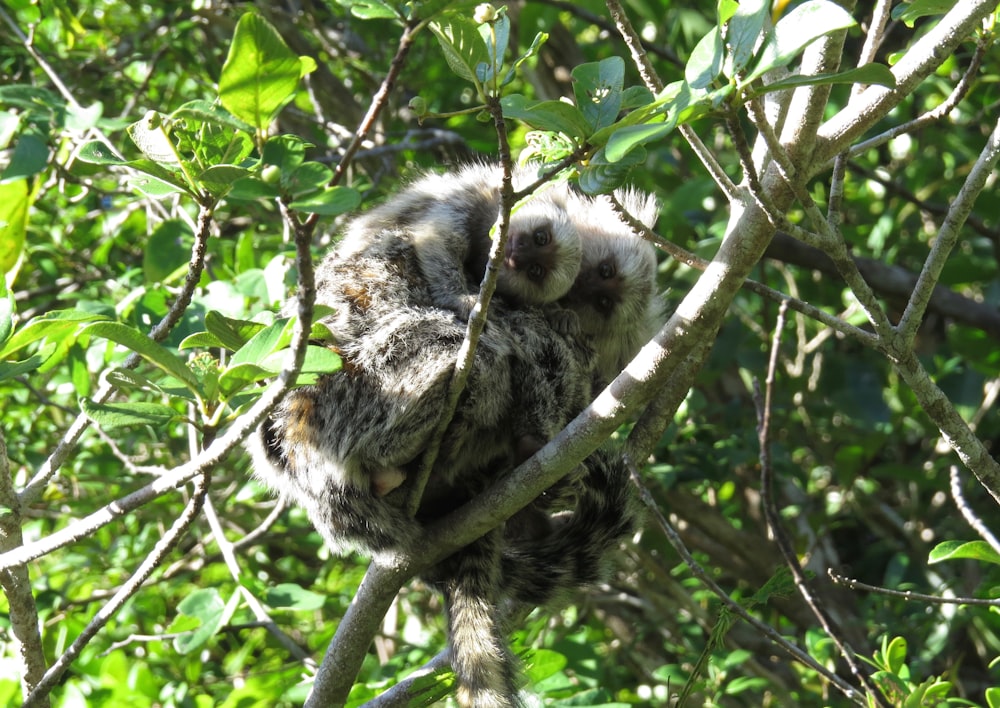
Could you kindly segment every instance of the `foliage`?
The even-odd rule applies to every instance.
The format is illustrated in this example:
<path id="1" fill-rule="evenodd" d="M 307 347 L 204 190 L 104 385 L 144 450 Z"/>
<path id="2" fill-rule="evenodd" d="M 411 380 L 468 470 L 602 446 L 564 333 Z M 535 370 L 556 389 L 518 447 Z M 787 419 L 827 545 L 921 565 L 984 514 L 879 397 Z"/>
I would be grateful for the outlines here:
<path id="1" fill-rule="evenodd" d="M 319 324 L 297 337 L 301 315 L 280 308 L 300 276 L 303 243 L 317 256 L 327 249 L 345 215 L 389 192 L 413 170 L 503 151 L 489 118 L 502 112 L 513 152 L 571 166 L 582 190 L 601 194 L 628 182 L 655 192 L 662 203 L 660 279 L 668 301 L 690 315 L 689 290 L 721 307 L 716 329 L 697 331 L 709 315 L 675 326 L 694 365 L 668 426 L 656 428 L 643 479 L 657 511 L 640 540 L 621 555 L 612 580 L 561 612 L 535 611 L 514 633 L 533 691 L 545 705 L 665 705 L 673 697 L 711 705 L 1000 705 L 1000 548 L 992 534 L 1000 479 L 989 451 L 997 439 L 1000 205 L 984 194 L 961 215 L 953 205 L 993 184 L 996 163 L 974 184 L 995 121 L 1000 60 L 994 48 L 996 9 L 988 8 L 918 82 L 898 82 L 922 56 L 920 41 L 982 4 L 914 1 L 893 8 L 891 24 L 832 2 L 630 2 L 627 15 L 642 37 L 641 64 L 614 28 L 618 4 L 529 2 L 496 9 L 448 0 L 402 3 L 369 0 L 283 5 L 23 1 L 0 7 L 0 396 L 0 586 L 0 702 L 16 706 L 49 668 L 42 691 L 55 705 L 293 705 L 303 702 L 312 676 L 360 583 L 365 561 L 331 556 L 300 509 L 283 509 L 252 476 L 235 439 L 287 376 L 298 386 L 341 367 Z M 440 598 L 417 582 L 402 591 L 359 672 L 348 703 L 358 705 L 401 681 L 422 706 L 449 696 L 453 681 L 446 667 L 405 681 L 444 646 Z M 697 258 L 716 259 L 716 271 L 740 271 L 730 248 L 754 249 L 756 231 L 733 226 L 755 209 L 767 225 L 766 252 L 744 264 L 760 284 L 729 292 Z M 899 100 L 846 140 L 836 121 L 887 94 Z M 802 599 L 805 578 L 831 621 L 826 628 Z M 851 673 L 838 642 L 852 646 L 869 682 Z M 806 569 L 791 569 L 774 536 L 784 535 Z M 790 316 L 760 286 L 773 287 L 792 299 Z M 693 557 L 663 540 L 674 527 Z M 767 381 L 768 407 L 755 396 L 754 381 Z M 703 364 L 694 347 L 716 341 Z"/>

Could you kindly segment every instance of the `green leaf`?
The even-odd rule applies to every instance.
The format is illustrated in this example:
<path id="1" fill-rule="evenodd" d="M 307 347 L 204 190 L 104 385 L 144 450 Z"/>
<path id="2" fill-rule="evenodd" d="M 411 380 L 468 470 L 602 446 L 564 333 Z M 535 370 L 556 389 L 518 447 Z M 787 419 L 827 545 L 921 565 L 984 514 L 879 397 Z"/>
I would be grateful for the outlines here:
<path id="1" fill-rule="evenodd" d="M 908 644 L 905 638 L 897 636 L 892 639 L 885 650 L 884 657 L 886 663 L 886 667 L 889 671 L 898 676 L 905 665 Z"/>
<path id="2" fill-rule="evenodd" d="M 18 269 L 24 251 L 29 208 L 33 198 L 29 183 L 26 179 L 20 179 L 0 184 L 0 274 L 5 283 L 12 283 Z"/>
<path id="3" fill-rule="evenodd" d="M 890 69 L 883 64 L 871 63 L 858 68 L 832 74 L 823 74 L 811 76 L 795 75 L 782 80 L 769 84 L 751 92 L 751 97 L 756 97 L 774 91 L 778 91 L 808 85 L 835 84 L 844 83 L 873 84 L 894 88 L 896 84 L 895 78 Z"/>
<path id="4" fill-rule="evenodd" d="M 292 209 L 329 216 L 334 216 L 354 210 L 361 203 L 361 196 L 354 188 L 335 186 L 317 194 L 293 201 L 288 205 Z"/>
<path id="5" fill-rule="evenodd" d="M 252 175 L 240 179 L 233 183 L 227 195 L 227 200 L 235 200 L 250 201 L 263 198 L 270 199 L 276 198 L 281 195 L 277 187 L 267 183 L 258 177 Z"/>
<path id="6" fill-rule="evenodd" d="M 758 54 L 758 60 L 755 67 L 743 81 L 748 84 L 774 68 L 785 66 L 809 44 L 820 37 L 857 24 L 848 12 L 829 0 L 808 0 L 781 18 L 768 34 L 763 45 Z"/>
<path id="7" fill-rule="evenodd" d="M 177 420 L 182 420 L 185 418 L 171 407 L 163 404 L 143 402 L 111 403 L 97 403 L 83 396 L 80 400 L 81 411 L 91 420 L 105 430 L 138 425 L 163 426 Z"/>
<path id="8" fill-rule="evenodd" d="M 613 163 L 620 161 L 628 152 L 649 142 L 657 140 L 670 133 L 677 125 L 672 121 L 667 123 L 661 122 L 635 126 L 628 126 L 618 130 L 612 134 L 605 149 L 606 158 L 608 162 Z"/>
<path id="9" fill-rule="evenodd" d="M 621 57 L 613 56 L 597 62 L 582 64 L 573 69 L 572 73 L 574 94 L 577 106 L 590 128 L 589 134 L 613 124 L 617 119 L 621 108 L 625 66 L 624 61 Z"/>
<path id="10" fill-rule="evenodd" d="M 50 343 L 61 344 L 68 339 L 75 341 L 79 325 L 107 319 L 103 316 L 76 309 L 70 310 L 56 310 L 32 319 L 9 338 L 0 352 L 0 360 L 28 345 L 40 340 L 46 340 Z"/>
<path id="11" fill-rule="evenodd" d="M 904 2 L 894 7 L 891 13 L 892 20 L 902 20 L 907 27 L 912 28 L 916 20 L 925 16 L 933 16 L 945 14 L 956 4 L 957 0 L 915 0 L 911 2 Z"/>
<path id="12" fill-rule="evenodd" d="M 476 75 L 480 82 L 492 81 L 496 74 L 502 66 L 505 54 L 509 43 L 510 29 L 510 21 L 504 12 L 492 23 L 485 23 L 478 25 L 477 29 L 488 52 L 488 60 L 476 66 Z"/>
<path id="13" fill-rule="evenodd" d="M 251 125 L 259 132 L 265 131 L 280 111 L 295 95 L 301 76 L 308 71 L 308 64 L 290 50 L 273 26 L 257 14 L 251 12 L 243 15 L 238 22 L 219 81 L 219 95 L 222 105 L 237 118 Z"/>
<path id="14" fill-rule="evenodd" d="M 219 376 L 218 381 L 219 390 L 224 398 L 228 399 L 247 386 L 274 377 L 275 372 L 253 363 L 242 363 L 228 366 Z"/>
<path id="15" fill-rule="evenodd" d="M 1000 565 L 1000 555 L 985 541 L 978 540 L 969 542 L 955 541 L 946 541 L 939 544 L 929 553 L 928 560 L 930 564 L 956 559 L 971 559 Z"/>
<path id="16" fill-rule="evenodd" d="M 140 355 L 148 361 L 187 385 L 192 391 L 197 393 L 199 389 L 196 378 L 180 358 L 136 329 L 117 322 L 103 321 L 88 325 L 81 332 L 113 341 Z"/>
<path id="17" fill-rule="evenodd" d="M 56 346 L 51 346 L 46 348 L 42 353 L 36 354 L 21 361 L 9 362 L 0 362 L 0 380 L 12 378 L 28 373 L 37 369 L 44 363 L 55 350 Z"/>
<path id="18" fill-rule="evenodd" d="M 116 165 L 128 164 L 126 160 L 115 153 L 114 149 L 109 146 L 105 143 L 100 141 L 90 141 L 83 145 L 78 152 L 77 157 L 82 161 L 93 164 Z"/>
<path id="19" fill-rule="evenodd" d="M 197 121 L 248 133 L 253 133 L 254 127 L 248 123 L 236 117 L 222 106 L 205 100 L 193 100 L 182 105 L 170 115 L 171 120 L 188 119 L 193 119 Z"/>
<path id="20" fill-rule="evenodd" d="M 297 166 L 286 178 L 283 174 L 282 183 L 287 192 L 294 197 L 299 197 L 325 188 L 331 181 L 334 175 L 333 171 L 321 163 L 313 161 L 307 161 Z"/>
<path id="21" fill-rule="evenodd" d="M 162 388 L 146 377 L 134 371 L 117 368 L 111 370 L 105 374 L 105 379 L 121 391 L 142 391 L 158 393 L 162 393 Z"/>
<path id="22" fill-rule="evenodd" d="M 625 181 L 632 167 L 646 161 L 646 150 L 637 146 L 617 161 L 613 162 L 607 159 L 604 148 L 600 149 L 580 172 L 579 179 L 579 186 L 584 193 L 593 195 L 607 193 L 622 185 Z"/>
<path id="23" fill-rule="evenodd" d="M 281 135 L 270 138 L 266 141 L 263 148 L 261 162 L 266 165 L 276 165 L 282 174 L 290 174 L 301 164 L 303 163 L 306 149 L 313 146 L 296 136 L 290 135 Z"/>
<path id="24" fill-rule="evenodd" d="M 529 59 L 537 55 L 541 47 L 548 39 L 548 34 L 543 32 L 537 33 L 531 45 L 528 50 L 514 61 L 501 83 L 501 87 L 506 86 L 512 82 L 516 76 L 518 71 L 523 63 Z"/>
<path id="25" fill-rule="evenodd" d="M 695 47 L 685 67 L 685 79 L 693 89 L 703 89 L 711 84 L 721 72 L 724 58 L 722 37 L 718 27 L 714 27 L 702 38 Z"/>
<path id="26" fill-rule="evenodd" d="M 202 647 L 210 638 L 214 636 L 223 625 L 230 613 L 217 589 L 212 588 L 196 590 L 183 599 L 178 605 L 179 614 L 199 620 L 200 624 L 196 630 L 184 633 L 174 639 L 174 649 L 181 654 L 190 653 Z"/>
<path id="27" fill-rule="evenodd" d="M 5 279 L 0 278 L 0 347 L 4 344 L 13 332 L 13 318 L 16 311 L 15 301 L 12 293 L 6 284 Z"/>
<path id="28" fill-rule="evenodd" d="M 273 608 L 283 608 L 304 611 L 311 611 L 321 609 L 325 603 L 325 599 L 323 595 L 306 590 L 297 584 L 289 583 L 283 583 L 268 589 L 265 598 L 266 604 Z"/>
<path id="29" fill-rule="evenodd" d="M 180 162 L 173 143 L 169 138 L 164 127 L 166 119 L 163 115 L 155 111 L 149 111 L 142 119 L 128 126 L 126 131 L 139 150 L 150 160 L 159 165 L 179 166 Z"/>
<path id="30" fill-rule="evenodd" d="M 325 346 L 315 345 L 308 345 L 306 351 L 304 361 L 300 374 L 326 374 L 335 372 L 342 368 L 342 361 L 339 355 Z M 271 372 L 272 375 L 279 373 L 283 369 L 285 362 L 285 357 L 287 350 L 281 350 L 273 353 L 265 358 L 261 363 L 262 368 Z"/>
<path id="31" fill-rule="evenodd" d="M 440 20 L 431 22 L 429 27 L 437 38 L 450 68 L 460 77 L 478 85 L 477 67 L 482 64 L 489 66 L 490 56 L 486 44 L 479 32 L 479 26 L 471 19 L 463 15 L 453 13 Z"/>
<path id="32" fill-rule="evenodd" d="M 190 245 L 193 241 L 194 236 L 188 223 L 179 219 L 167 219 L 159 224 L 150 237 L 143 252 L 143 274 L 148 283 L 164 282 L 176 271 L 188 263 L 190 252 Z"/>
<path id="33" fill-rule="evenodd" d="M 988 708 L 1000 708 L 1000 687 L 991 687 L 986 689 L 985 696 Z"/>
<path id="34" fill-rule="evenodd" d="M 537 129 L 562 133 L 581 141 L 591 134 L 590 125 L 578 108 L 561 101 L 533 101 L 518 93 L 501 98 L 501 104 L 505 117 L 520 120 Z"/>
<path id="35" fill-rule="evenodd" d="M 729 76 L 734 76 L 741 71 L 749 62 L 752 57 L 754 49 L 770 12 L 771 4 L 768 0 L 744 0 L 738 4 L 738 8 L 727 24 L 725 37 L 729 50 Z"/>
<path id="36" fill-rule="evenodd" d="M 231 351 L 235 351 L 241 348 L 266 326 L 262 323 L 231 318 L 225 316 L 215 311 L 209 311 L 205 317 L 205 324 L 207 331 L 216 337 L 220 345 Z"/>
<path id="37" fill-rule="evenodd" d="M 392 6 L 379 0 L 338 0 L 339 4 L 350 9 L 351 14 L 361 19 L 394 19 L 399 18 L 399 13 L 394 10 Z"/>
<path id="38" fill-rule="evenodd" d="M 255 334 L 241 347 L 234 353 L 230 361 L 230 367 L 245 363 L 255 364 L 259 366 L 268 355 L 288 345 L 291 338 L 292 326 L 291 320 L 287 318 L 282 318 L 265 327 Z"/>
<path id="39" fill-rule="evenodd" d="M 49 159 L 49 149 L 44 139 L 36 131 L 24 132 L 18 139 L 8 163 L 0 176 L 0 182 L 7 182 L 32 177 L 45 169 Z"/>

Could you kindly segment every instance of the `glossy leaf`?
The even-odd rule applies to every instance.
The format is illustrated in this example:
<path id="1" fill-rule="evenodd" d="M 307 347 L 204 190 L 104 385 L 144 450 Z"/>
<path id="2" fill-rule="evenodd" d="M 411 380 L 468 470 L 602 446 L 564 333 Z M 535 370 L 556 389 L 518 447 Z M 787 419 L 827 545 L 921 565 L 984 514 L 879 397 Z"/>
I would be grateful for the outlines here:
<path id="1" fill-rule="evenodd" d="M 695 47 L 685 67 L 685 79 L 693 89 L 701 89 L 710 85 L 722 71 L 724 57 L 722 35 L 716 26 L 702 38 Z"/>
<path id="2" fill-rule="evenodd" d="M 197 381 L 185 364 L 173 353 L 138 330 L 118 322 L 104 321 L 88 325 L 81 332 L 93 336 L 105 338 L 115 342 L 140 355 L 148 361 L 179 380 L 188 386 L 194 391 L 198 391 Z"/>
<path id="3" fill-rule="evenodd" d="M 446 18 L 429 24 L 431 30 L 437 38 L 449 66 L 456 75 L 475 84 L 478 80 L 477 67 L 482 64 L 489 65 L 490 56 L 485 43 L 479 32 L 479 26 L 469 18 L 458 14 L 449 14 Z"/>
<path id="4" fill-rule="evenodd" d="M 293 53 L 271 24 L 257 14 L 250 12 L 240 17 L 219 81 L 219 95 L 222 105 L 234 116 L 262 132 L 271 124 L 278 113 L 295 95 L 301 76 L 309 70 L 309 63 Z"/>
<path id="5" fill-rule="evenodd" d="M 90 419 L 104 429 L 109 430 L 117 428 L 139 425 L 163 426 L 178 420 L 183 420 L 183 416 L 169 406 L 152 402 L 98 403 L 85 397 L 80 399 L 81 410 Z"/>
<path id="6" fill-rule="evenodd" d="M 613 56 L 598 62 L 583 64 L 575 68 L 572 72 L 574 94 L 578 109 L 588 123 L 591 133 L 613 124 L 616 120 L 621 109 L 625 67 L 624 61 L 621 57 Z"/>
<path id="7" fill-rule="evenodd" d="M 772 92 L 808 85 L 815 85 L 849 83 L 882 85 L 893 89 L 896 84 L 895 77 L 889 68 L 882 64 L 872 63 L 861 67 L 833 74 L 825 74 L 810 76 L 795 75 L 762 87 L 758 90 L 751 92 L 751 96 L 757 96 Z"/>
<path id="8" fill-rule="evenodd" d="M 0 273 L 6 283 L 12 283 L 25 247 L 28 212 L 32 197 L 29 182 L 23 178 L 0 184 Z"/>
<path id="9" fill-rule="evenodd" d="M 289 207 L 297 210 L 329 216 L 334 216 L 345 213 L 357 208 L 361 201 L 361 195 L 355 190 L 348 187 L 335 186 L 318 193 L 290 202 Z"/>
<path id="10" fill-rule="evenodd" d="M 785 66 L 807 46 L 820 37 L 838 30 L 853 26 L 856 22 L 847 11 L 829 0 L 808 0 L 781 18 L 767 35 L 765 41 L 758 54 L 757 64 L 743 81 L 749 83 L 775 68 Z"/>
<path id="11" fill-rule="evenodd" d="M 726 25 L 725 39 L 729 49 L 729 56 L 726 62 L 729 76 L 733 77 L 747 65 L 752 57 L 755 48 L 771 9 L 771 3 L 767 0 L 743 0 L 739 4 L 737 9 Z"/>
<path id="12" fill-rule="evenodd" d="M 537 129 L 563 133 L 571 137 L 582 139 L 590 134 L 590 126 L 578 108 L 561 101 L 532 101 L 521 95 L 515 94 L 501 98 L 501 104 L 505 117 L 520 120 Z"/>
<path id="13" fill-rule="evenodd" d="M 1000 555 L 985 541 L 978 540 L 969 542 L 955 541 L 946 541 L 939 544 L 928 554 L 928 563 L 938 563 L 946 560 L 963 559 L 971 559 L 1000 565 Z"/>

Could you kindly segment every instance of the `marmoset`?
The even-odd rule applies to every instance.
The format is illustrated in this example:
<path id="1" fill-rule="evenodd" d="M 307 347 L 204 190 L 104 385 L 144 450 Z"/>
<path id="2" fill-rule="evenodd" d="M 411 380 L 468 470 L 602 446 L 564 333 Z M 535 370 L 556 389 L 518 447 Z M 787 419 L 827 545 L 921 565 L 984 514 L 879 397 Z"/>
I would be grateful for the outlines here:
<path id="1" fill-rule="evenodd" d="M 416 467 L 445 407 L 448 385 L 466 328 L 453 307 L 442 303 L 456 290 L 433 283 L 438 274 L 410 228 L 406 214 L 418 214 L 422 229 L 441 219 L 444 232 L 474 241 L 466 229 L 467 211 L 490 201 L 476 196 L 447 203 L 425 194 L 425 206 L 410 193 L 405 210 L 392 198 L 380 209 L 387 215 L 381 225 L 364 227 L 320 263 L 317 272 L 317 302 L 337 310 L 322 321 L 332 329 L 333 346 L 344 359 L 344 369 L 290 392 L 249 442 L 257 474 L 267 485 L 301 505 L 332 548 L 373 554 L 407 552 L 419 538 L 424 524 L 443 517 L 504 475 L 555 434 L 590 402 L 593 384 L 607 382 L 639 348 L 659 312 L 654 289 L 655 261 L 604 200 L 577 195 L 560 185 L 561 213 L 572 225 L 566 232 L 583 234 L 583 268 L 560 303 L 578 314 L 583 338 L 561 330 L 530 299 L 498 290 L 459 406 L 448 429 L 416 518 L 408 516 L 394 491 Z M 528 513 L 546 522 L 520 530 L 516 516 L 505 529 L 494 530 L 427 572 L 427 578 L 446 593 L 453 658 L 463 706 L 518 706 L 516 664 L 507 648 L 502 603 L 547 601 L 596 578 L 608 552 L 635 528 L 631 489 L 621 458 L 599 450 L 556 487 L 554 505 L 544 495 Z M 629 211 L 642 218 L 655 219 L 653 202 L 636 196 Z M 461 262 L 463 288 L 475 279 Z M 494 200 L 486 233 L 499 208 Z M 445 186 L 464 173 L 443 177 Z M 641 327 L 638 334 L 618 328 Z"/>
<path id="2" fill-rule="evenodd" d="M 656 259 L 654 247 L 632 231 L 613 209 L 609 198 L 572 195 L 566 204 L 571 221 L 580 238 L 583 249 L 582 261 L 577 279 L 559 304 L 577 314 L 581 334 L 597 351 L 596 366 L 603 385 L 613 379 L 656 332 L 665 320 L 662 303 L 656 288 Z M 658 207 L 653 197 L 631 190 L 620 190 L 615 196 L 629 214 L 651 229 L 658 217 Z"/>
<path id="3" fill-rule="evenodd" d="M 427 281 L 433 304 L 467 319 L 476 302 L 479 286 L 485 273 L 492 242 L 490 233 L 500 214 L 502 169 L 496 164 L 473 163 L 446 174 L 425 174 L 383 203 L 350 222 L 336 250 L 342 260 L 364 252 L 380 241 L 395 238 L 406 238 L 414 245 L 421 272 Z M 578 274 L 581 258 L 580 243 L 564 206 L 569 191 L 564 183 L 544 186 L 515 206 L 510 216 L 502 265 L 497 278 L 496 293 L 506 298 L 510 304 L 539 305 L 555 302 L 567 292 Z M 529 186 L 535 179 L 531 169 L 515 168 L 512 177 L 515 190 Z"/>

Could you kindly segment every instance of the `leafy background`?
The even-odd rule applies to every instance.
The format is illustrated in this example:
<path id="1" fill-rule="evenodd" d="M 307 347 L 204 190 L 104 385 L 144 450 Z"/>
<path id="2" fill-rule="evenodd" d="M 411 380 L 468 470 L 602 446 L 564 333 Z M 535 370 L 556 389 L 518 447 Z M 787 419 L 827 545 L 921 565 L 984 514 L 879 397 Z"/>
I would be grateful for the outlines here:
<path id="1" fill-rule="evenodd" d="M 195 199 L 146 195 L 158 188 L 110 161 L 78 159 L 98 131 L 128 161 L 142 160 L 158 119 L 193 101 L 213 102 L 240 19 L 251 6 L 297 57 L 309 57 L 290 103 L 248 128 L 298 136 L 272 155 L 285 182 L 320 219 L 312 248 L 322 254 L 355 197 L 371 204 L 414 170 L 497 153 L 496 133 L 473 109 L 479 101 L 471 82 L 459 80 L 432 32 L 419 32 L 377 123 L 344 179 L 353 192 L 328 193 L 322 187 L 388 70 L 402 29 L 380 3 L 60 2 L 13 0 L 0 9 L 0 147 L 2 220 L 26 228 L 0 230 L 0 265 L 7 274 L 18 328 L 65 309 L 76 314 L 62 338 L 50 330 L 46 364 L 16 368 L 34 348 L 8 356 L 0 385 L 2 429 L 15 488 L 22 489 L 43 465 L 106 375 L 128 356 L 105 326 L 69 337 L 86 317 L 107 318 L 146 332 L 165 315 L 183 283 L 198 223 Z M 951 499 L 948 470 L 959 462 L 885 358 L 811 320 L 791 316 L 785 326 L 774 393 L 774 471 L 785 524 L 843 638 L 885 671 L 889 705 L 919 694 L 1000 706 L 1000 627 L 996 606 L 934 605 L 833 585 L 827 569 L 869 584 L 936 595 L 996 598 L 1000 572 L 988 553 L 940 562 L 940 542 L 977 539 Z M 299 509 L 282 509 L 250 478 L 248 461 L 237 450 L 212 470 L 207 501 L 167 559 L 84 648 L 51 696 L 57 705 L 293 705 L 305 698 L 303 656 L 320 659 L 364 572 L 364 559 L 332 557 Z M 514 635 L 534 692 L 551 705 L 662 705 L 688 681 L 692 702 L 708 705 L 847 705 L 811 668 L 792 661 L 752 627 L 735 620 L 652 526 L 619 556 L 613 578 L 560 613 L 535 612 Z M 779 571 L 784 565 L 762 518 L 753 378 L 764 379 L 778 307 L 746 290 L 737 297 L 708 361 L 642 474 L 653 498 L 715 581 L 821 663 L 841 670 L 829 638 Z M 855 256 L 918 273 L 940 220 L 986 140 L 1000 104 L 998 54 L 987 50 L 962 103 L 937 122 L 854 156 L 847 167 L 841 229 Z M 152 353 L 118 402 L 156 402 L 157 423 L 91 426 L 36 501 L 20 512 L 25 542 L 43 538 L 164 474 L 214 438 L 242 399 L 219 405 L 173 396 Z M 964 298 L 957 311 L 933 306 L 917 338 L 920 360 L 988 447 L 997 444 L 998 203 L 989 190 L 979 200 L 940 282 Z M 262 180 L 217 202 L 201 275 L 192 302 L 162 345 L 171 354 L 190 336 L 205 332 L 208 312 L 244 321 L 275 310 L 293 284 L 293 236 Z M 184 486 L 28 565 L 46 658 L 59 657 L 197 495 Z M 570 72 L 582 64 L 627 54 L 602 3 L 531 2 L 511 7 L 511 48 L 524 53 L 541 30 L 550 36 L 503 91 L 545 101 L 575 94 Z M 704 258 L 715 253 L 728 221 L 724 200 L 685 142 L 673 133 L 648 143 L 630 181 L 663 201 L 658 233 Z M 363 667 L 351 702 L 365 700 L 436 654 L 444 644 L 441 599 L 418 583 L 402 592 Z M 716 25 L 715 3 L 628 2 L 626 8 L 658 71 L 669 80 L 681 79 L 700 40 Z M 848 288 L 813 253 L 799 254 L 778 238 L 754 276 L 780 291 L 862 322 Z M 977 50 L 971 40 L 943 62 L 879 127 L 902 123 L 945 102 Z M 8 606 L 0 601 L 0 703 L 18 705 L 22 697 Z M 741 179 L 740 162 L 717 113 L 690 122 L 734 180 Z M 894 19 L 876 59 L 894 63 L 938 18 L 933 14 L 910 24 Z M 669 303 L 677 303 L 699 272 L 663 254 L 659 280 Z M 236 145 L 202 114 L 192 132 L 204 150 L 251 152 L 254 144 Z M 957 478 L 970 506 L 996 529 L 996 504 L 963 468 Z M 515 153 L 535 139 L 524 122 L 509 124 Z M 879 291 L 889 312 L 905 304 L 905 290 Z M 865 34 L 851 28 L 844 57 L 857 57 Z M 832 88 L 830 114 L 848 102 L 850 85 Z M 416 4 L 424 18 L 446 7 L 440 2 Z M 830 197 L 821 178 L 811 193 L 824 206 Z M 636 68 L 626 62 L 625 86 L 641 84 Z M 275 371 L 265 369 L 244 380 L 242 392 Z M 431 679 L 445 691 L 450 678 L 442 671 Z"/>

